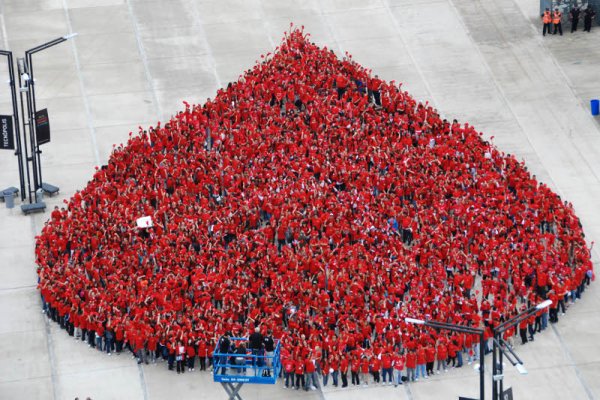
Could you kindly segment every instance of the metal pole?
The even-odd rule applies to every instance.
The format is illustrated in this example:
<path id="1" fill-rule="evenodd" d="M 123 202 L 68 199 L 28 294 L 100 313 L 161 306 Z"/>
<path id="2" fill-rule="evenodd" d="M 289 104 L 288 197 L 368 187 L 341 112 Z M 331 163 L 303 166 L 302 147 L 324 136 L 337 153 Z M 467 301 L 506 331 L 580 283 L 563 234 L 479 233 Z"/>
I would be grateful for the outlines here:
<path id="1" fill-rule="evenodd" d="M 437 329 L 442 329 L 469 334 L 475 334 L 479 335 L 480 341 L 479 345 L 480 347 L 480 365 L 479 369 L 480 373 L 480 400 L 484 400 L 485 396 L 485 387 L 484 383 L 485 379 L 485 357 L 485 343 L 484 336 L 485 332 L 484 329 L 451 324 L 441 322 L 433 321 L 425 321 L 423 325 Z"/>
<path id="2" fill-rule="evenodd" d="M 497 393 L 497 384 L 494 378 L 494 377 L 497 373 L 497 358 L 496 360 L 497 348 L 496 342 L 494 339 L 493 348 L 493 354 L 492 375 L 492 400 L 498 400 Z"/>
<path id="3" fill-rule="evenodd" d="M 27 83 L 23 87 L 24 82 L 21 78 L 21 75 L 27 73 L 27 66 L 23 58 L 19 60 L 22 61 L 22 71 L 19 67 L 19 86 L 20 90 L 19 93 L 21 108 L 21 115 L 23 115 L 22 125 L 23 127 L 23 147 L 25 151 L 25 157 L 24 159 L 26 168 L 27 178 L 27 183 L 29 202 L 30 204 L 33 203 L 32 197 L 31 182 L 31 178 L 29 166 L 29 155 L 27 141 L 27 125 L 25 116 L 29 116 L 25 113 L 24 109 L 23 92 L 24 87 L 27 91 Z"/>
<path id="4" fill-rule="evenodd" d="M 484 377 L 485 370 L 484 372 L 485 366 L 484 358 L 485 350 L 485 342 L 484 335 L 483 331 L 480 335 L 480 400 L 484 400 L 485 396 L 485 390 L 484 386 L 485 376 Z"/>
<path id="5" fill-rule="evenodd" d="M 501 376 L 503 373 L 503 352 L 501 348 L 499 354 L 498 372 Z M 499 380 L 498 388 L 500 398 L 501 397 L 503 393 L 503 378 Z"/>
<path id="6" fill-rule="evenodd" d="M 33 154 L 36 158 L 37 168 L 37 172 L 39 187 L 41 187 L 43 182 L 42 177 L 41 160 L 40 156 L 41 152 L 37 143 L 37 132 L 36 128 L 35 119 L 37 108 L 36 108 L 35 85 L 33 68 L 32 59 L 32 53 L 26 52 L 27 60 L 29 69 L 30 79 L 30 93 L 32 105 L 32 109 L 31 111 L 34 123 L 33 128 L 34 136 L 36 140 L 35 146 L 35 150 Z"/>
<path id="7" fill-rule="evenodd" d="M 20 131 L 20 125 L 15 81 L 13 56 L 11 51 L 0 50 L 0 54 L 7 56 L 8 68 L 10 82 L 9 82 L 11 89 L 11 96 L 15 131 L 14 133 L 16 137 L 16 146 L 17 148 L 15 154 L 18 158 L 19 177 L 20 185 L 20 194 L 22 202 L 26 198 L 25 191 L 25 180 L 23 172 L 22 149 Z"/>
<path id="8" fill-rule="evenodd" d="M 33 108 L 31 92 L 33 79 L 30 73 L 30 66 L 28 58 L 26 58 L 25 61 L 26 68 L 29 76 L 29 80 L 26 85 L 27 89 L 26 97 L 27 103 L 27 109 L 29 132 L 29 136 L 31 151 L 31 157 L 27 159 L 32 162 L 32 170 L 34 185 L 34 193 L 40 187 L 38 177 L 37 158 L 35 153 L 37 148 L 36 144 L 35 129 L 35 117 L 33 113 L 32 106 Z"/>

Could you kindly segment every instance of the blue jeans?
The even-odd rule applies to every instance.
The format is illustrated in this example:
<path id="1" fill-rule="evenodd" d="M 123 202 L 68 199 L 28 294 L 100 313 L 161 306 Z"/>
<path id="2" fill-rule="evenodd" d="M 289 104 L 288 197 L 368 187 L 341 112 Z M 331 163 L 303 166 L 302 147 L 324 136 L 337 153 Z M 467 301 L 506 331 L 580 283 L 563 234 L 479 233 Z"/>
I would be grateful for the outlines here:
<path id="1" fill-rule="evenodd" d="M 462 352 L 462 350 L 459 350 L 457 353 L 458 364 L 457 367 L 462 367 L 463 363 Z"/>
<path id="2" fill-rule="evenodd" d="M 330 374 L 332 375 L 333 385 L 336 386 L 338 385 L 338 373 L 340 373 L 336 370 L 335 370 Z"/>
<path id="3" fill-rule="evenodd" d="M 102 337 L 100 336 L 96 336 L 96 346 L 99 351 L 102 351 Z"/>
<path id="4" fill-rule="evenodd" d="M 394 369 L 395 377 L 396 377 L 395 380 L 396 385 L 400 385 L 403 384 L 402 381 L 402 371 L 400 370 Z"/>
<path id="5" fill-rule="evenodd" d="M 113 346 L 113 341 L 112 337 L 106 337 L 105 340 L 105 349 L 108 354 L 110 354 L 112 350 Z"/>
<path id="6" fill-rule="evenodd" d="M 541 329 L 543 330 L 547 328 L 548 326 L 548 313 L 546 312 L 544 312 L 541 317 Z"/>
<path id="7" fill-rule="evenodd" d="M 426 365 L 424 364 L 419 364 L 417 365 L 416 374 L 416 378 L 419 378 L 420 373 L 422 378 L 424 378 L 426 375 Z"/>

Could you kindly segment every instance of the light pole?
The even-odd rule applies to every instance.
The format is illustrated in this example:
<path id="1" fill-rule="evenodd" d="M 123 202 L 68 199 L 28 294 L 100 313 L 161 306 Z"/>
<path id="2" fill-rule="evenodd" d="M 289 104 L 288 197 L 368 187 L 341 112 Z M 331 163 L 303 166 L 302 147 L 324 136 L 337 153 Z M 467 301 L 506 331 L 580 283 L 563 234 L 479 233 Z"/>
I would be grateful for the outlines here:
<path id="1" fill-rule="evenodd" d="M 16 149 L 15 154 L 18 158 L 18 163 L 20 183 L 20 189 L 21 201 L 25 200 L 25 179 L 23 173 L 22 150 L 19 121 L 18 105 L 17 101 L 14 68 L 12 51 L 0 50 L 0 55 L 6 56 L 7 58 L 9 77 L 9 84 L 11 88 L 11 98 L 13 111 L 14 125 L 14 132 L 16 139 Z M 13 134 L 11 131 L 9 134 Z"/>
<path id="2" fill-rule="evenodd" d="M 523 365 L 523 363 L 514 352 L 512 348 L 502 339 L 501 335 L 507 330 L 540 311 L 545 309 L 553 303 L 550 299 L 545 301 L 526 310 L 502 323 L 493 329 L 494 340 L 493 341 L 493 364 L 492 368 L 493 382 L 492 400 L 497 400 L 502 397 L 503 389 L 503 355 L 514 365 L 521 374 L 526 374 L 527 372 Z M 498 363 L 497 360 L 497 353 L 498 355 Z"/>
<path id="3" fill-rule="evenodd" d="M 31 156 L 29 156 L 27 145 L 25 139 L 25 148 L 29 197 L 30 203 L 33 203 L 32 194 L 43 186 L 41 164 L 40 156 L 41 152 L 39 148 L 40 144 L 38 141 L 36 125 L 36 114 L 35 83 L 32 59 L 32 55 L 61 43 L 76 36 L 76 32 L 58 38 L 28 50 L 25 53 L 25 58 L 18 59 L 18 63 L 20 79 L 21 107 L 23 114 L 23 98 L 22 94 L 26 92 L 27 116 L 27 122 L 23 121 L 24 135 L 26 125 L 29 130 L 29 137 Z M 33 192 L 31 186 L 29 170 L 29 162 L 32 162 L 33 188 Z"/>
<path id="4" fill-rule="evenodd" d="M 480 381 L 480 400 L 484 400 L 485 396 L 484 382 L 485 378 L 484 369 L 485 362 L 484 361 L 485 350 L 484 329 L 452 324 L 440 322 L 410 318 L 405 318 L 405 322 L 413 324 L 422 325 L 437 329 L 441 329 L 470 334 L 475 334 L 479 336 L 480 340 L 479 347 L 480 345 L 480 365 L 479 369 Z"/>

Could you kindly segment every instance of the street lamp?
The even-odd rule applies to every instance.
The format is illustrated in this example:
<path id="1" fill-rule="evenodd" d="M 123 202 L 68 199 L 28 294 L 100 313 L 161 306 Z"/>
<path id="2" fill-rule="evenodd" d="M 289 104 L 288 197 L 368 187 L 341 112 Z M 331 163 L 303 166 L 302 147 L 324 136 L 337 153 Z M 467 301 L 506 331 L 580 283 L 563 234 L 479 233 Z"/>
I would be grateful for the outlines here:
<path id="1" fill-rule="evenodd" d="M 19 122 L 18 106 L 16 92 L 14 68 L 12 51 L 0 50 L 0 55 L 6 56 L 7 58 L 9 77 L 9 84 L 11 88 L 11 98 L 13 111 L 14 125 L 14 132 L 16 139 L 16 149 L 15 154 L 18 158 L 18 163 L 20 183 L 20 193 L 22 202 L 25 198 L 25 181 L 23 173 L 22 150 Z M 13 134 L 13 132 L 8 132 L 9 136 Z"/>
<path id="2" fill-rule="evenodd" d="M 532 316 L 541 310 L 544 310 L 552 304 L 552 300 L 546 300 L 532 307 L 502 323 L 493 329 L 494 338 L 493 341 L 493 376 L 500 376 L 497 383 L 495 379 L 493 382 L 492 400 L 498 400 L 503 392 L 503 356 L 506 356 L 513 366 L 523 375 L 528 373 L 522 362 L 514 352 L 512 348 L 501 337 L 504 332 L 510 328 L 517 325 L 524 320 Z M 497 362 L 497 353 L 499 362 Z"/>
<path id="3" fill-rule="evenodd" d="M 29 130 L 29 139 L 31 151 L 31 156 L 29 156 L 27 146 L 25 140 L 25 148 L 28 184 L 29 200 L 32 204 L 32 193 L 35 193 L 40 188 L 44 189 L 42 178 L 41 161 L 40 157 L 41 151 L 39 147 L 41 143 L 38 142 L 36 123 L 36 115 L 37 111 L 35 93 L 35 82 L 32 58 L 34 54 L 59 44 L 76 36 L 78 33 L 71 33 L 30 49 L 25 52 L 25 58 L 18 59 L 19 74 L 21 78 L 19 81 L 20 85 L 20 93 L 22 114 L 24 115 L 23 104 L 23 93 L 26 94 L 27 113 L 28 121 L 23 118 L 23 129 L 25 135 L 25 127 L 27 126 Z M 34 187 L 32 192 L 29 171 L 29 162 L 32 162 L 32 171 Z"/>
<path id="4" fill-rule="evenodd" d="M 485 395 L 484 382 L 485 373 L 484 372 L 484 360 L 485 350 L 484 329 L 452 324 L 434 321 L 424 320 L 406 317 L 404 322 L 412 324 L 428 326 L 437 329 L 443 329 L 458 332 L 478 335 L 480 339 L 480 365 L 479 369 L 480 379 L 480 400 L 484 400 Z"/>

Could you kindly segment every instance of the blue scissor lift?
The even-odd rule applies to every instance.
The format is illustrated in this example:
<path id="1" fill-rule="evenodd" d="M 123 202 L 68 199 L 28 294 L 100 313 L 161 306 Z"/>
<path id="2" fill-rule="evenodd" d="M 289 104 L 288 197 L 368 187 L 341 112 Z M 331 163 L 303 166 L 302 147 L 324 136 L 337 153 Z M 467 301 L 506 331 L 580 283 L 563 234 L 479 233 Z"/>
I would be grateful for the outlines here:
<path id="1" fill-rule="evenodd" d="M 275 348 L 272 356 L 262 355 L 256 355 L 248 350 L 245 355 L 234 353 L 220 353 L 218 343 L 214 350 L 213 361 L 213 374 L 214 382 L 219 382 L 223 387 L 229 396 L 229 400 L 243 400 L 239 393 L 244 383 L 257 384 L 275 384 L 281 370 L 280 349 L 280 341 L 275 339 Z M 247 338 L 231 337 L 230 341 L 234 344 L 241 342 L 247 342 Z M 266 371 L 270 372 L 269 376 L 264 376 Z"/>

